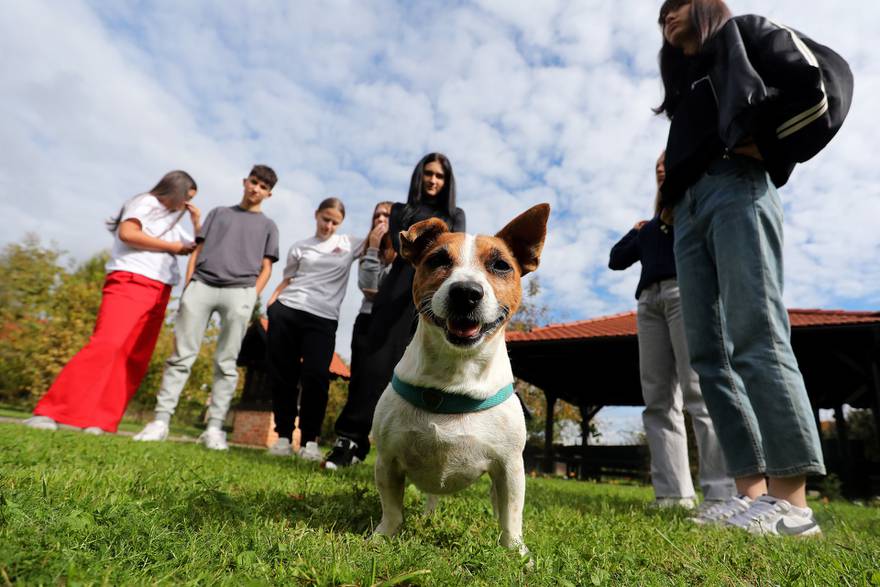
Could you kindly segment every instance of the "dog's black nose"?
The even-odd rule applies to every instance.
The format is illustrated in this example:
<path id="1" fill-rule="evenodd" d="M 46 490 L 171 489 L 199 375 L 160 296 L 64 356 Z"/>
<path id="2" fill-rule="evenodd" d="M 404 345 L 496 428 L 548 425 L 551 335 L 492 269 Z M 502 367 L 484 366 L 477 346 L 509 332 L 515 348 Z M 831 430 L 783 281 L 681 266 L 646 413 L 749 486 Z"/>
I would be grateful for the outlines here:
<path id="1" fill-rule="evenodd" d="M 462 312 L 468 312 L 475 309 L 482 299 L 484 295 L 483 287 L 478 283 L 474 281 L 455 282 L 450 286 L 449 293 L 450 302 L 453 309 Z"/>

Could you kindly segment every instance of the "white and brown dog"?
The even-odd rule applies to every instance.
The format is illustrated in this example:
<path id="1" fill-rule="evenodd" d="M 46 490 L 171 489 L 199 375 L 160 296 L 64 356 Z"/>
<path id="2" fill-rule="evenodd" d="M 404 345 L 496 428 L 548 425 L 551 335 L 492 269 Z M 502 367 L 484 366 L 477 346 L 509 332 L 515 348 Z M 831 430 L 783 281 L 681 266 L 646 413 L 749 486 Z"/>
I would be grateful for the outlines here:
<path id="1" fill-rule="evenodd" d="M 375 411 L 372 434 L 377 450 L 375 476 L 383 511 L 376 533 L 391 536 L 403 522 L 403 500 L 406 477 L 429 496 L 426 510 L 433 509 L 438 495 L 460 491 L 488 472 L 492 482 L 491 499 L 501 527 L 501 544 L 524 553 L 528 552 L 522 541 L 522 514 L 526 487 L 522 454 L 527 435 L 522 407 L 513 393 L 513 375 L 505 344 L 504 328 L 521 303 L 521 277 L 537 268 L 545 237 L 550 205 L 540 204 L 522 213 L 493 237 L 449 232 L 446 225 L 436 218 L 423 221 L 400 233 L 401 255 L 416 267 L 412 296 L 420 315 L 417 329 Z"/>

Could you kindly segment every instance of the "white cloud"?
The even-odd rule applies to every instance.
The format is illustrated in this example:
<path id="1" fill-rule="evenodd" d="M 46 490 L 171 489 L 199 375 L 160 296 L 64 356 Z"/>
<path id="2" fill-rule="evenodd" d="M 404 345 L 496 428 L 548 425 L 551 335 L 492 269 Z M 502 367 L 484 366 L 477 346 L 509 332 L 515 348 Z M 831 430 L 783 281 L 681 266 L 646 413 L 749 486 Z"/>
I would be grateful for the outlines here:
<path id="1" fill-rule="evenodd" d="M 658 2 L 505 2 L 494 0 L 457 4 L 340 1 L 331 3 L 243 2 L 221 4 L 201 2 L 96 3 L 37 1 L 10 3 L 0 24 L 0 51 L 7 57 L 0 62 L 0 106 L 6 115 L 0 129 L 0 211 L 7 220 L 1 243 L 19 240 L 26 231 L 54 240 L 80 260 L 111 243 L 101 224 L 131 194 L 149 188 L 167 169 L 185 168 L 195 176 L 201 187 L 198 202 L 205 210 L 238 200 L 242 175 L 257 161 L 277 169 L 281 182 L 265 210 L 279 224 L 283 249 L 312 233 L 312 211 L 323 196 L 341 195 L 350 213 L 343 230 L 362 235 L 376 200 L 404 200 L 412 167 L 425 152 L 439 149 L 451 155 L 470 231 L 493 233 L 529 204 L 550 200 L 555 210 L 539 276 L 555 318 L 574 319 L 631 309 L 638 268 L 616 274 L 605 269 L 610 245 L 651 209 L 654 191 L 652 165 L 665 139 L 666 122 L 650 113 L 661 94 L 656 67 L 659 34 L 655 22 Z M 798 0 L 731 1 L 734 12 L 759 12 L 792 26 L 835 48 L 849 60 L 856 75 L 856 94 L 849 120 L 827 150 L 799 169 L 781 193 L 786 206 L 786 301 L 793 306 L 871 308 L 880 303 L 880 238 L 873 225 L 880 212 L 880 168 L 874 160 L 875 104 L 880 98 L 880 52 L 873 40 L 880 4 L 864 0 L 844 11 L 833 5 L 812 6 L 808 12 Z M 360 300 L 352 282 L 342 312 L 337 349 L 347 356 L 351 329 Z M 270 287 L 281 277 L 278 265 Z"/>

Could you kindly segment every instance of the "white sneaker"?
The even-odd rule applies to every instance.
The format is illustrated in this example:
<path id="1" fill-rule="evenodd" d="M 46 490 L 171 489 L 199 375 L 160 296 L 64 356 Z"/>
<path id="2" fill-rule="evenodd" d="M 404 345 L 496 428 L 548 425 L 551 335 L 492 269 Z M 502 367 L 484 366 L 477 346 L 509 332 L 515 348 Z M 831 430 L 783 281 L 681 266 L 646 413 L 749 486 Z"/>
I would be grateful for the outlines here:
<path id="1" fill-rule="evenodd" d="M 323 456 L 316 441 L 308 441 L 306 445 L 299 450 L 298 455 L 300 459 L 316 462 L 323 462 Z"/>
<path id="2" fill-rule="evenodd" d="M 737 495 L 725 500 L 708 500 L 703 502 L 696 512 L 696 516 L 689 518 L 690 521 L 700 525 L 717 524 L 721 524 L 731 518 L 748 510 L 752 502 L 750 498 L 744 495 Z"/>
<path id="3" fill-rule="evenodd" d="M 225 451 L 229 449 L 226 439 L 226 435 L 225 431 L 215 428 L 207 428 L 199 437 L 199 442 L 207 448 L 211 450 Z"/>
<path id="4" fill-rule="evenodd" d="M 104 430 L 99 427 L 95 426 L 91 426 L 83 429 L 82 430 L 83 433 L 93 435 L 104 435 Z"/>
<path id="5" fill-rule="evenodd" d="M 689 510 L 696 508 L 696 502 L 694 498 L 659 497 L 654 500 L 649 506 L 656 509 L 681 508 Z"/>
<path id="6" fill-rule="evenodd" d="M 134 441 L 152 442 L 157 441 L 163 441 L 167 439 L 169 432 L 169 425 L 163 421 L 154 420 L 148 423 L 140 432 L 133 436 Z"/>
<path id="7" fill-rule="evenodd" d="M 744 529 L 753 534 L 768 535 L 799 536 L 797 537 L 820 535 L 821 530 L 814 517 L 811 509 L 796 507 L 784 499 L 775 498 L 764 494 L 753 502 L 748 510 L 728 520 L 729 525 Z"/>
<path id="8" fill-rule="evenodd" d="M 292 448 L 290 440 L 280 436 L 275 443 L 267 449 L 267 453 L 274 456 L 286 457 L 292 455 Z"/>
<path id="9" fill-rule="evenodd" d="M 29 427 L 35 429 L 54 431 L 58 429 L 58 423 L 51 418 L 44 416 L 33 416 L 24 421 L 24 424 Z"/>

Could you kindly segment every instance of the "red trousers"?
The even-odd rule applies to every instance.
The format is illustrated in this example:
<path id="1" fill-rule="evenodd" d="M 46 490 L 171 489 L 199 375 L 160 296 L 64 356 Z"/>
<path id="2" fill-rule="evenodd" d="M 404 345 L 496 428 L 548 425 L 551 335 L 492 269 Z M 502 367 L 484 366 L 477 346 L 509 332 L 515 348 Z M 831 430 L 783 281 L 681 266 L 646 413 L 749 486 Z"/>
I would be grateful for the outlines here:
<path id="1" fill-rule="evenodd" d="M 49 417 L 60 423 L 84 428 L 94 426 L 109 432 L 115 432 L 129 402 L 136 392 L 146 372 L 161 329 L 172 286 L 140 275 L 121 271 L 114 271 L 107 275 L 102 293 L 102 299 L 94 331 L 89 341 L 64 367 L 48 391 L 34 408 L 34 414 Z"/>

